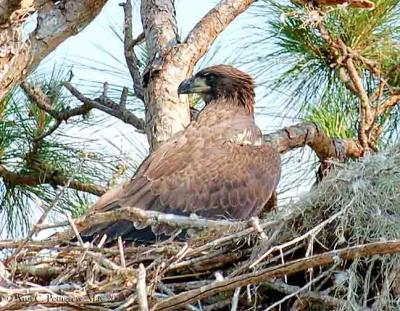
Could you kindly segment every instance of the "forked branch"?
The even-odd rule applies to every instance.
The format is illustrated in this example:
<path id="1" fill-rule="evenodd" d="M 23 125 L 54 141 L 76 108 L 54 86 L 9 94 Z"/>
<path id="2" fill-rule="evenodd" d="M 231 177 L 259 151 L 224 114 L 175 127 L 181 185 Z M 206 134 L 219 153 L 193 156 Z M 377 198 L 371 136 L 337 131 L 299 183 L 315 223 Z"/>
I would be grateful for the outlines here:
<path id="1" fill-rule="evenodd" d="M 69 82 L 64 82 L 64 86 L 68 89 L 68 91 L 84 104 L 89 106 L 100 110 L 121 120 L 122 121 L 135 127 L 138 131 L 143 132 L 144 130 L 145 124 L 144 120 L 138 117 L 130 111 L 126 109 L 127 90 L 128 89 L 124 88 L 121 95 L 121 100 L 119 104 L 115 102 L 107 96 L 108 88 L 108 84 L 104 82 L 103 90 L 103 94 L 99 97 L 95 99 L 88 98 L 84 95 Z"/>

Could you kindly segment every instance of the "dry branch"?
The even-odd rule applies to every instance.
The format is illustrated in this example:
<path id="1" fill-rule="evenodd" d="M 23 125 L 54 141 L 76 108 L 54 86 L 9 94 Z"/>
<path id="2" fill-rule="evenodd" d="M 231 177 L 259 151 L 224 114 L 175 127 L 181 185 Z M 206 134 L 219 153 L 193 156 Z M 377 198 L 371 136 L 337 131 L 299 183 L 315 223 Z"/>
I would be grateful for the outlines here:
<path id="1" fill-rule="evenodd" d="M 193 228 L 202 229 L 206 228 L 213 229 L 219 229 L 224 228 L 224 230 L 233 229 L 238 230 L 243 229 L 249 226 L 249 223 L 245 221 L 211 220 L 197 217 L 189 217 L 170 214 L 147 210 L 148 211 L 133 207 L 122 207 L 109 211 L 100 213 L 88 214 L 79 218 L 74 219 L 75 224 L 80 231 L 86 228 L 91 227 L 97 224 L 111 222 L 123 219 L 142 222 L 148 225 L 159 224 L 166 224 L 170 226 L 184 228 Z M 69 222 L 60 222 L 51 226 L 57 227 L 68 226 Z M 44 228 L 47 229 L 46 225 Z"/>
<path id="2" fill-rule="evenodd" d="M 264 253 L 252 263 L 250 264 L 249 268 L 253 268 L 257 265 L 269 255 L 274 252 L 278 250 L 282 253 L 283 250 L 288 247 L 296 244 L 307 238 L 308 238 L 314 235 L 314 236 L 327 225 L 333 221 L 339 216 L 343 214 L 344 210 L 341 210 L 341 211 L 333 215 L 313 228 L 302 235 L 291 240 L 285 243 L 271 248 L 266 252 Z"/>
<path id="3" fill-rule="evenodd" d="M 107 96 L 107 91 L 108 85 L 104 82 L 103 95 L 95 99 L 91 99 L 85 96 L 68 82 L 64 82 L 64 86 L 68 89 L 68 91 L 84 104 L 89 106 L 100 110 L 119 119 L 124 122 L 133 126 L 139 131 L 142 132 L 145 126 L 144 120 L 138 117 L 134 114 L 128 110 L 127 110 L 125 106 L 126 96 L 121 96 L 121 101 L 119 105 Z M 126 93 L 126 89 L 124 87 L 122 94 Z"/>
<path id="4" fill-rule="evenodd" d="M 400 240 L 395 240 L 366 244 L 357 246 L 328 252 L 310 257 L 293 261 L 283 264 L 251 273 L 246 274 L 230 279 L 215 282 L 210 285 L 203 286 L 197 289 L 184 292 L 175 296 L 161 301 L 153 306 L 151 310 L 175 310 L 179 307 L 197 300 L 203 299 L 212 295 L 252 284 L 258 284 L 275 277 L 293 274 L 300 271 L 304 271 L 310 268 L 332 264 L 340 260 L 347 260 L 379 254 L 391 254 L 400 252 Z"/>
<path id="5" fill-rule="evenodd" d="M 54 110 L 52 107 L 52 103 L 48 96 L 43 92 L 39 86 L 33 85 L 26 81 L 23 81 L 20 86 L 26 94 L 30 99 L 33 102 L 42 110 L 46 112 L 50 115 L 56 120 L 61 122 L 66 121 L 72 117 L 86 114 L 93 108 L 89 104 L 85 103 L 78 107 L 61 111 Z"/>
<path id="6" fill-rule="evenodd" d="M 349 76 L 352 81 L 355 88 L 357 92 L 357 94 L 360 99 L 360 117 L 359 136 L 359 140 L 364 149 L 368 149 L 369 147 L 368 138 L 367 134 L 371 127 L 374 121 L 371 109 L 371 106 L 368 95 L 362 83 L 360 76 L 357 71 L 356 67 L 354 65 L 354 60 L 349 56 L 345 64 Z"/>
<path id="7" fill-rule="evenodd" d="M 143 83 L 139 68 L 139 62 L 134 50 L 135 44 L 141 41 L 137 39 L 133 41 L 132 32 L 132 8 L 131 1 L 127 0 L 126 3 L 122 4 L 124 11 L 125 18 L 124 25 L 124 51 L 125 57 L 130 74 L 133 80 L 133 87 L 135 91 L 135 95 L 142 100 L 144 99 Z"/>
<path id="8" fill-rule="evenodd" d="M 147 297 L 146 276 L 146 271 L 142 263 L 139 266 L 138 276 L 137 289 L 137 296 L 139 304 L 139 311 L 149 311 Z"/>
<path id="9" fill-rule="evenodd" d="M 256 0 L 222 0 L 202 18 L 190 32 L 184 42 L 178 48 L 177 53 L 186 60 L 190 60 L 189 71 L 191 72 L 195 63 L 206 53 L 211 45 L 220 33 L 239 15 L 248 9 Z"/>
<path id="10" fill-rule="evenodd" d="M 321 161 L 331 158 L 342 160 L 352 157 L 357 158 L 361 157 L 363 154 L 363 149 L 357 140 L 349 139 L 336 139 L 328 137 L 324 132 L 317 124 L 310 122 L 306 122 L 284 128 L 273 133 L 265 134 L 263 136 L 265 144 L 266 143 L 274 145 L 280 153 L 284 153 L 295 148 L 309 146 L 316 154 Z"/>
<path id="11" fill-rule="evenodd" d="M 49 184 L 57 186 L 64 186 L 68 184 L 68 187 L 76 190 L 91 193 L 95 195 L 101 195 L 106 192 L 106 188 L 96 185 L 89 183 L 85 183 L 75 179 L 68 183 L 69 178 L 63 175 L 58 172 L 53 171 L 39 172 L 34 172 L 30 174 L 26 173 L 16 173 L 9 170 L 4 166 L 0 165 L 0 175 L 3 179 L 7 183 L 11 185 L 18 185 L 35 186 L 43 184 Z"/>
<path id="12" fill-rule="evenodd" d="M 20 85 L 23 90 L 30 100 L 38 106 L 38 108 L 44 111 L 54 118 L 56 122 L 55 122 L 53 126 L 45 132 L 39 136 L 34 138 L 37 141 L 39 141 L 46 137 L 50 135 L 60 126 L 63 121 L 67 121 L 71 118 L 75 116 L 83 116 L 87 114 L 93 107 L 86 103 L 80 106 L 74 108 L 61 111 L 54 110 L 52 107 L 52 103 L 48 96 L 43 92 L 39 86 L 30 84 L 26 80 Z"/>

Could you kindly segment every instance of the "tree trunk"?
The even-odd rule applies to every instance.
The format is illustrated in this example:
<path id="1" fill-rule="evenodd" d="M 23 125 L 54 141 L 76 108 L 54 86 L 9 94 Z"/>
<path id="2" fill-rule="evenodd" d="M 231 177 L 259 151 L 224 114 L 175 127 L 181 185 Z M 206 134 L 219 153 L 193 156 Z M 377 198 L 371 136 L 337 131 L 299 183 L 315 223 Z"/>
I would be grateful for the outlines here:
<path id="1" fill-rule="evenodd" d="M 207 51 L 217 37 L 236 17 L 247 9 L 255 0 L 223 0 L 204 16 L 188 35 L 185 41 L 181 42 L 178 34 L 174 4 L 174 0 L 142 0 L 141 13 L 143 26 L 149 57 L 149 61 L 143 76 L 144 96 L 146 112 L 146 130 L 151 151 L 177 132 L 184 129 L 190 123 L 190 112 L 186 96 L 178 97 L 177 90 L 179 83 L 192 73 L 194 65 Z"/>
<path id="2" fill-rule="evenodd" d="M 143 82 L 144 88 L 144 99 L 146 111 L 146 131 L 151 150 L 156 148 L 160 144 L 171 137 L 175 133 L 184 129 L 190 123 L 190 117 L 188 104 L 185 96 L 179 97 L 177 93 L 177 87 L 187 74 L 187 66 L 180 64 L 176 64 L 176 58 L 171 57 L 171 51 L 180 41 L 178 33 L 174 4 L 172 0 L 162 1 L 157 1 L 143 0 L 141 10 L 142 22 L 148 50 L 148 56 L 149 62 L 144 74 Z"/>

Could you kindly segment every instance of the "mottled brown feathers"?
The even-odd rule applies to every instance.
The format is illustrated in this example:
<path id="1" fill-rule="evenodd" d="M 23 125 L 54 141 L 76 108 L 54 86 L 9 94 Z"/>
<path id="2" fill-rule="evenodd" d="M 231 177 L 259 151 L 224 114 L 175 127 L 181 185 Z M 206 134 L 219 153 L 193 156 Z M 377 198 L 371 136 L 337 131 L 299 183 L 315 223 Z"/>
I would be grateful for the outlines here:
<path id="1" fill-rule="evenodd" d="M 182 132 L 177 134 L 147 157 L 129 183 L 105 194 L 91 209 L 90 213 L 109 210 L 121 206 L 133 206 L 143 209 L 185 215 L 195 214 L 212 219 L 228 218 L 233 219 L 245 219 L 258 215 L 275 192 L 280 176 L 280 156 L 276 150 L 262 143 L 261 132 L 255 124 L 253 115 L 254 95 L 254 82 L 250 76 L 230 66 L 221 65 L 210 67 L 201 71 L 192 78 L 184 81 L 180 87 L 181 94 L 202 90 L 204 96 L 208 96 L 207 104 L 195 120 Z M 144 224 L 137 224 L 127 221 L 111 224 L 104 224 L 89 228 L 81 233 L 83 237 L 107 234 L 109 241 L 115 239 L 120 235 L 127 239 L 148 240 L 154 230 L 159 235 L 167 236 L 173 232 L 165 226 L 149 228 Z M 206 77 L 212 73 L 212 78 Z"/>
<path id="2" fill-rule="evenodd" d="M 230 100 L 232 104 L 238 104 L 244 106 L 250 113 L 254 112 L 255 97 L 254 84 L 253 78 L 249 75 L 229 65 L 216 65 L 204 69 L 198 72 L 195 76 L 203 77 L 207 77 L 207 75 L 214 75 L 217 79 L 212 99 L 216 99 L 224 97 Z"/>

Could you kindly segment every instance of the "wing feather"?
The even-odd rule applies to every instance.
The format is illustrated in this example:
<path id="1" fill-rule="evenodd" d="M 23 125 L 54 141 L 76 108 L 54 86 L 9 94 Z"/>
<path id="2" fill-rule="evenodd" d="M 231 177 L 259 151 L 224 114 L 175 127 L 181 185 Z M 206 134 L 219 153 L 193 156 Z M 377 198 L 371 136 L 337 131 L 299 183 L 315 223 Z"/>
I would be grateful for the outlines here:
<path id="1" fill-rule="evenodd" d="M 277 151 L 271 147 L 266 145 L 255 146 L 251 145 L 243 145 L 212 137 L 213 133 L 201 135 L 197 132 L 188 130 L 183 135 L 166 143 L 147 158 L 138 170 L 133 179 L 122 187 L 107 194 L 96 203 L 91 212 L 105 211 L 116 206 L 129 206 L 182 215 L 189 215 L 194 213 L 200 216 L 212 219 L 228 218 L 233 219 L 245 219 L 259 214 L 274 192 L 280 177 L 280 157 Z M 118 225 L 108 226 L 100 226 L 98 230 L 83 231 L 81 235 L 103 234 L 106 227 L 113 236 L 118 235 Z M 195 139 L 187 139 L 186 135 L 197 134 Z M 125 229 L 119 230 L 125 235 L 133 230 Z M 169 232 L 164 227 L 163 232 Z"/>

